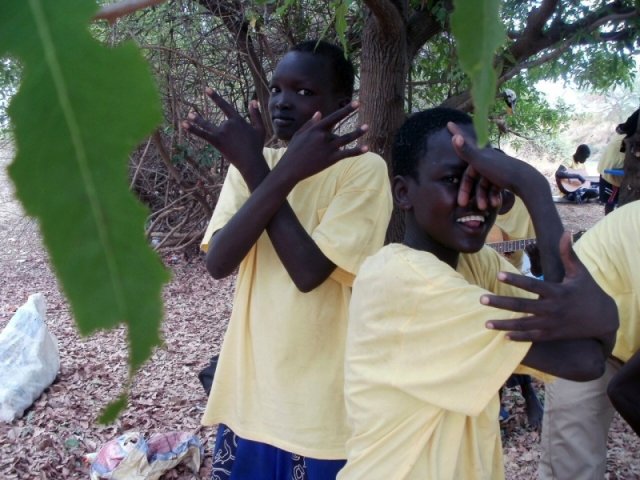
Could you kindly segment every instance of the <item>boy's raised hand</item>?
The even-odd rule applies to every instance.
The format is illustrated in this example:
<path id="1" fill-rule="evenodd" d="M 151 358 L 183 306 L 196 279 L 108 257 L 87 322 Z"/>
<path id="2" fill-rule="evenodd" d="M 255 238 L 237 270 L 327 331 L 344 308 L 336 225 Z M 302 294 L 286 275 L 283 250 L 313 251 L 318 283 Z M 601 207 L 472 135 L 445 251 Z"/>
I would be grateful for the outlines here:
<path id="1" fill-rule="evenodd" d="M 249 106 L 250 125 L 232 106 L 212 89 L 208 88 L 204 91 L 228 118 L 217 126 L 203 118 L 195 112 L 190 113 L 187 119 L 182 122 L 183 129 L 205 140 L 221 152 L 226 159 L 242 172 L 257 158 L 261 158 L 265 135 L 265 130 L 257 102 L 252 100 Z"/>
<path id="2" fill-rule="evenodd" d="M 530 299 L 491 295 L 484 295 L 481 299 L 481 303 L 498 308 L 532 315 L 510 320 L 494 320 L 487 322 L 487 327 L 496 330 L 510 331 L 507 335 L 511 340 L 532 342 L 589 338 L 595 338 L 601 340 L 608 355 L 613 347 L 618 326 L 618 314 L 615 302 L 602 290 L 576 255 L 571 244 L 571 235 L 565 231 L 560 241 L 560 254 L 565 270 L 565 277 L 561 283 L 547 282 L 516 274 L 501 272 L 498 278 L 503 282 L 539 295 L 539 299 Z"/>
<path id="3" fill-rule="evenodd" d="M 535 169 L 526 163 L 509 156 L 502 152 L 490 147 L 478 148 L 473 140 L 467 137 L 459 126 L 449 121 L 447 126 L 452 136 L 452 143 L 457 155 L 469 164 L 460 183 L 458 201 L 459 205 L 467 205 L 476 181 L 480 189 L 476 188 L 476 199 L 479 208 L 486 207 L 487 203 L 491 203 L 494 207 L 499 205 L 499 190 L 505 188 L 519 194 L 520 177 L 531 175 L 540 175 Z"/>
<path id="4" fill-rule="evenodd" d="M 296 183 L 325 169 L 345 158 L 354 156 L 364 153 L 369 150 L 365 145 L 352 148 L 342 148 L 363 135 L 368 129 L 368 125 L 362 125 L 357 129 L 342 135 L 333 134 L 333 130 L 336 124 L 357 110 L 359 103 L 354 101 L 323 118 L 318 111 L 292 137 L 285 154 L 279 163 L 277 168 L 286 169 L 288 175 Z"/>

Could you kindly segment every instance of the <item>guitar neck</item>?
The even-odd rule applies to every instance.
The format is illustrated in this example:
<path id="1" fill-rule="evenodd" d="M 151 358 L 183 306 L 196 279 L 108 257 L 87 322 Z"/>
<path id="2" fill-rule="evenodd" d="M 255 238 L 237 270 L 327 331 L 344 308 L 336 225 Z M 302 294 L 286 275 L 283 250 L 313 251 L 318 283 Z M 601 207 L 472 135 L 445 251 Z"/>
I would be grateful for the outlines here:
<path id="1" fill-rule="evenodd" d="M 505 253 L 518 251 L 523 250 L 527 247 L 526 246 L 536 242 L 536 238 L 527 238 L 529 239 L 514 240 L 502 241 L 504 242 L 488 243 L 487 245 L 495 250 L 499 253 Z"/>
<path id="2" fill-rule="evenodd" d="M 536 238 L 527 238 L 529 239 L 511 240 L 499 242 L 486 243 L 488 244 L 486 245 L 492 248 L 501 254 L 523 250 L 529 245 L 536 242 Z M 571 234 L 572 238 L 572 242 L 577 241 L 585 232 L 585 230 L 580 230 Z"/>

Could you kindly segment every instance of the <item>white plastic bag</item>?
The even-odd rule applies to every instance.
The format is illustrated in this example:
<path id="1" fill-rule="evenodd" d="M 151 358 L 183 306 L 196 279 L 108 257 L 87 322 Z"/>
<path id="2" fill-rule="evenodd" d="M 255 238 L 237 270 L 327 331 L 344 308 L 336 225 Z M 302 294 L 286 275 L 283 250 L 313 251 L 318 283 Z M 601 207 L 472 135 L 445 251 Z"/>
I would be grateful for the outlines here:
<path id="1" fill-rule="evenodd" d="M 45 298 L 40 292 L 29 296 L 27 302 L 19 308 L 0 334 L 0 421 L 9 422 L 22 416 L 24 412 L 54 380 L 59 370 L 59 356 L 56 338 L 49 331 L 45 323 Z"/>

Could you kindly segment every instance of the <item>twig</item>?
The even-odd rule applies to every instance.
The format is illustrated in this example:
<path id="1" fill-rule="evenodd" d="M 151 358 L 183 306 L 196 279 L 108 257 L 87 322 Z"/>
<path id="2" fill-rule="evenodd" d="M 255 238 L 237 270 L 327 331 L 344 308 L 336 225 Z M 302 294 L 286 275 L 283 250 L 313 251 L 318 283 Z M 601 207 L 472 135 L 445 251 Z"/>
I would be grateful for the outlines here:
<path id="1" fill-rule="evenodd" d="M 162 3 L 167 0 L 124 0 L 118 3 L 106 5 L 102 7 L 94 17 L 93 20 L 106 20 L 112 25 L 118 18 L 125 16 L 139 10 Z"/>

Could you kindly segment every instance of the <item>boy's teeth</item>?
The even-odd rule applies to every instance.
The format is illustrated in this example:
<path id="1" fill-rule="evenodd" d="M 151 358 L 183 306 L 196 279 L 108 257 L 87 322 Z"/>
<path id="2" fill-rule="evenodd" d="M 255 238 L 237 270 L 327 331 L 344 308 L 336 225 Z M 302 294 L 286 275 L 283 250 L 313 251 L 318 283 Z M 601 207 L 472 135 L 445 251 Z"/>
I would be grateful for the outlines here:
<path id="1" fill-rule="evenodd" d="M 484 217 L 479 215 L 471 215 L 463 217 L 462 217 L 457 220 L 457 222 L 464 223 L 464 222 L 475 221 L 484 222 Z"/>

